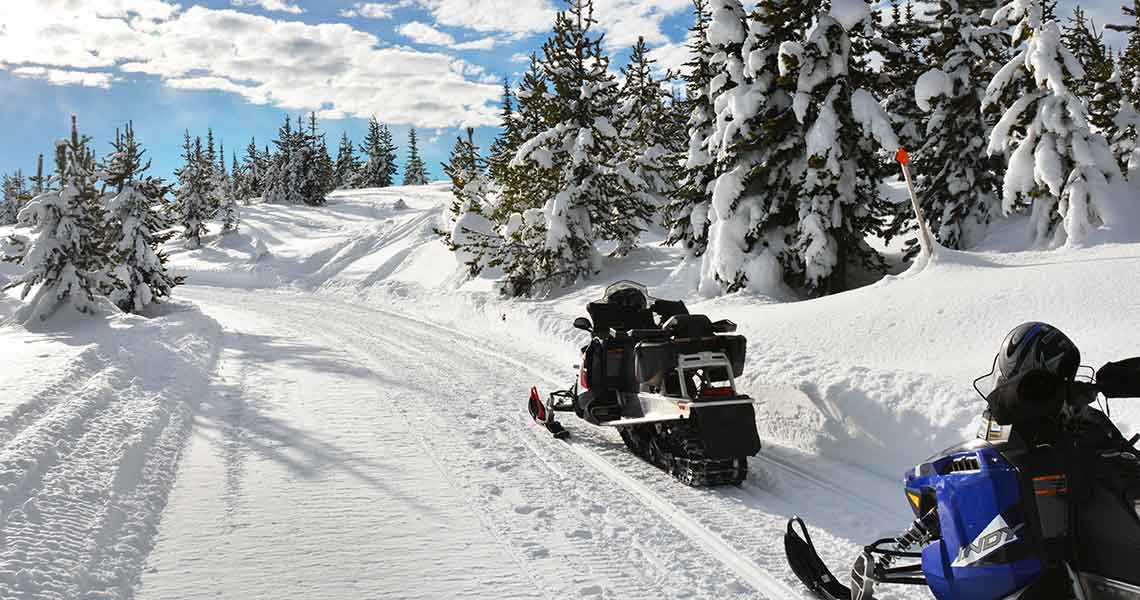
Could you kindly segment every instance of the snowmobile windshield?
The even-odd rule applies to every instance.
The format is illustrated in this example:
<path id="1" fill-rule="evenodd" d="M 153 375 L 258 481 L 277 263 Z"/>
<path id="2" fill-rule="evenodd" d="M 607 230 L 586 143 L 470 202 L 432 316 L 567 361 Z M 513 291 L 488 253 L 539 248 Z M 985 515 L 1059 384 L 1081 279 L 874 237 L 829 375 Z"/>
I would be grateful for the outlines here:
<path id="1" fill-rule="evenodd" d="M 649 295 L 647 288 L 643 285 L 634 281 L 624 280 L 610 285 L 606 289 L 603 296 L 603 301 L 608 303 L 617 298 L 627 299 L 639 295 L 644 299 L 644 309 L 652 305 L 655 299 Z"/>
<path id="2" fill-rule="evenodd" d="M 974 382 L 974 387 L 984 400 L 988 399 L 991 392 L 1004 382 L 1004 378 L 997 366 L 996 357 L 989 372 L 977 378 Z"/>

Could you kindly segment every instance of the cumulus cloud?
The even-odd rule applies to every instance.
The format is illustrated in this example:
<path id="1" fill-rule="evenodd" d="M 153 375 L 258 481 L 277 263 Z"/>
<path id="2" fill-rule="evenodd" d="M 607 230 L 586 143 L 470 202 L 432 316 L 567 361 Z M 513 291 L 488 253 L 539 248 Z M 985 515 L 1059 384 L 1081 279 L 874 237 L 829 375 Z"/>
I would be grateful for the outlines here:
<path id="1" fill-rule="evenodd" d="M 424 23 L 416 21 L 412 21 L 402 25 L 396 30 L 402 35 L 419 44 L 443 46 L 450 46 L 454 44 L 455 40 L 451 35 L 436 29 Z"/>
<path id="2" fill-rule="evenodd" d="M 498 39 L 489 36 L 457 44 L 453 46 L 455 49 L 464 50 L 492 50 L 498 43 Z"/>
<path id="3" fill-rule="evenodd" d="M 380 38 L 342 23 L 313 25 L 278 20 L 234 10 L 216 10 L 195 6 L 183 11 L 153 0 L 46 0 L 35 11 L 13 5 L 24 3 L 0 2 L 0 22 L 9 26 L 0 31 L 0 57 L 13 68 L 44 68 L 27 75 L 67 84 L 113 84 L 115 73 L 131 72 L 161 77 L 166 85 L 181 89 L 214 90 L 241 95 L 250 102 L 294 110 L 321 110 L 328 113 L 365 117 L 373 114 L 389 122 L 429 127 L 495 125 L 499 88 L 483 68 L 444 53 L 381 46 Z M 101 69 L 104 73 L 90 73 L 81 69 Z"/>
<path id="4" fill-rule="evenodd" d="M 396 9 L 410 6 L 413 0 L 401 0 L 397 2 L 382 3 L 372 2 L 359 2 L 354 4 L 352 8 L 341 10 L 339 14 L 343 17 L 350 18 L 388 19 L 392 17 Z"/>
<path id="5" fill-rule="evenodd" d="M 14 75 L 21 78 L 43 80 L 55 85 L 65 86 L 74 85 L 86 87 L 109 88 L 113 79 L 112 75 L 108 73 L 55 69 L 50 69 L 42 67 L 20 67 L 11 71 Z"/>
<path id="6" fill-rule="evenodd" d="M 305 11 L 298 5 L 289 3 L 282 0 L 231 0 L 232 6 L 239 7 L 250 7 L 257 6 L 267 11 L 280 12 L 284 12 L 294 14 L 300 14 Z"/>
<path id="7" fill-rule="evenodd" d="M 556 11 L 553 4 L 548 0 L 418 0 L 420 6 L 429 11 L 437 24 L 452 27 L 460 27 L 482 32 L 536 33 L 549 30 L 553 22 Z"/>
<path id="8" fill-rule="evenodd" d="M 437 24 L 450 27 L 459 27 L 482 32 L 498 32 L 518 34 L 532 34 L 546 32 L 551 28 L 556 12 L 565 6 L 560 2 L 555 3 L 548 0 L 418 0 L 419 4 L 431 13 Z M 649 44 L 667 43 L 669 39 L 662 30 L 662 23 L 667 17 L 692 9 L 691 0 L 596 0 L 594 14 L 600 30 L 606 32 L 606 44 L 610 49 L 633 45 L 639 36 L 644 36 Z"/>

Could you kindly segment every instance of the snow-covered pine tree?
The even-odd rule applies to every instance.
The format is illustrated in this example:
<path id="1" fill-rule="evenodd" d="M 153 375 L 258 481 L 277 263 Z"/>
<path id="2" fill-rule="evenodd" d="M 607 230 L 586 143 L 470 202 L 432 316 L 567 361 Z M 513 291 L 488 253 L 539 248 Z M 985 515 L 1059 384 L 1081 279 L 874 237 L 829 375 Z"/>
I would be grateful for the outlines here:
<path id="1" fill-rule="evenodd" d="M 366 188 L 385 187 L 390 186 L 392 182 L 391 177 L 389 148 L 391 144 L 391 137 L 386 126 L 381 125 L 373 116 L 369 121 L 368 132 L 360 149 L 365 158 L 358 179 L 358 187 Z"/>
<path id="2" fill-rule="evenodd" d="M 1135 185 L 1140 185 L 1140 114 L 1125 94 L 1120 101 L 1120 105 L 1109 132 L 1112 150 L 1122 170 L 1126 173 L 1128 181 Z"/>
<path id="3" fill-rule="evenodd" d="M 396 180 L 395 178 L 398 170 L 397 157 L 397 148 L 394 141 L 394 137 L 391 131 L 386 124 L 381 127 L 380 136 L 383 161 L 382 160 L 383 168 L 381 172 L 381 187 L 388 187 L 394 185 Z"/>
<path id="4" fill-rule="evenodd" d="M 716 176 L 716 163 L 708 144 L 716 119 L 710 88 L 714 73 L 712 62 L 714 52 L 707 36 L 710 19 L 708 0 L 694 0 L 694 25 L 690 28 L 689 55 L 683 74 L 687 100 L 684 104 L 688 109 L 686 124 L 687 148 L 677 161 L 680 166 L 679 179 L 665 212 L 670 231 L 667 243 L 671 245 L 682 244 L 689 256 L 698 257 L 705 252 L 708 242 L 708 214 L 711 197 L 711 186 Z"/>
<path id="5" fill-rule="evenodd" d="M 56 142 L 56 175 L 46 184 L 47 189 L 27 203 L 20 211 L 19 222 L 31 227 L 31 236 L 13 235 L 6 239 L 4 261 L 18 263 L 25 270 L 10 281 L 6 288 L 22 286 L 21 299 L 32 298 L 16 315 L 17 320 L 26 323 L 47 319 L 65 302 L 80 312 L 87 313 L 95 309 L 99 273 L 106 268 L 109 252 L 106 242 L 105 221 L 96 186 L 95 166 L 89 146 L 89 137 L 79 135 L 76 119 L 73 114 L 70 137 Z"/>
<path id="6" fill-rule="evenodd" d="M 270 203 L 287 204 L 303 204 L 306 200 L 304 187 L 307 179 L 307 169 L 310 162 L 308 139 L 299 116 L 296 130 L 293 126 L 292 119 L 286 116 L 276 138 L 273 142 L 276 147 L 266 176 L 265 187 L 265 201 Z"/>
<path id="7" fill-rule="evenodd" d="M 245 173 L 236 156 L 236 152 L 231 152 L 231 178 L 233 194 L 236 200 L 242 202 L 246 201 L 244 191 L 247 186 Z"/>
<path id="8" fill-rule="evenodd" d="M 616 113 L 616 126 L 620 133 L 617 168 L 634 184 L 633 194 L 650 208 L 655 218 L 659 218 L 674 192 L 677 173 L 676 165 L 669 160 L 677 154 L 676 138 L 669 137 L 673 132 L 669 126 L 671 119 L 670 108 L 666 102 L 669 94 L 664 85 L 674 77 L 670 74 L 659 80 L 654 74 L 654 65 L 657 61 L 649 57 L 649 50 L 643 37 L 639 37 L 633 48 L 629 61 L 621 70 L 624 82 L 620 92 L 620 105 Z"/>
<path id="9" fill-rule="evenodd" d="M 1104 44 L 1103 35 L 1089 18 L 1085 10 L 1079 4 L 1062 30 L 1062 40 L 1064 44 L 1084 68 L 1087 77 L 1076 80 L 1072 80 L 1067 83 L 1076 95 L 1088 102 L 1092 99 L 1099 75 L 1102 82 L 1111 77 L 1115 67 L 1112 60 L 1111 53 Z M 1104 70 L 1106 62 L 1110 65 L 1105 73 Z"/>
<path id="10" fill-rule="evenodd" d="M 447 245 L 467 267 L 470 275 L 475 276 L 488 266 L 499 266 L 504 257 L 499 255 L 504 246 L 503 237 L 499 235 L 496 225 L 487 218 L 490 190 L 491 185 L 486 176 L 485 164 L 473 139 L 473 128 L 466 128 L 466 137 L 457 137 L 448 162 L 443 164 L 444 175 L 451 181 L 453 200 L 449 209 L 451 229 L 441 232 Z"/>
<path id="11" fill-rule="evenodd" d="M 533 162 L 516 165 L 512 164 L 519 148 L 523 142 L 555 126 L 554 104 L 548 81 L 536 54 L 531 53 L 529 68 L 522 77 L 516 97 L 517 104 L 513 118 L 503 124 L 504 133 L 508 131 L 508 123 L 513 123 L 517 140 L 508 143 L 516 149 L 506 159 L 505 167 L 493 179 L 501 191 L 497 202 L 489 217 L 496 223 L 506 223 L 513 214 L 524 214 L 527 210 L 540 208 L 556 189 L 558 176 L 557 170 L 553 164 L 543 165 Z"/>
<path id="12" fill-rule="evenodd" d="M 814 2 L 818 11 L 817 22 L 802 47 L 786 43 L 781 50 L 781 60 L 794 67 L 798 82 L 792 106 L 798 119 L 806 128 L 806 167 L 802 177 L 795 245 L 803 269 L 801 286 L 811 293 L 829 293 L 846 289 L 850 284 L 848 272 L 851 267 L 878 268 L 881 258 L 865 241 L 879 226 L 871 210 L 878 200 L 879 179 L 875 167 L 878 149 L 870 140 L 877 141 L 883 150 L 893 154 L 899 145 L 887 116 L 871 92 L 854 86 L 856 81 L 870 81 L 869 77 L 854 70 L 866 60 L 852 53 L 851 31 L 868 31 L 871 11 L 864 0 L 832 0 L 829 11 L 825 2 Z"/>
<path id="13" fill-rule="evenodd" d="M 313 206 L 324 205 L 326 196 L 335 189 L 334 174 L 334 165 L 327 146 L 324 133 L 318 131 L 316 113 L 311 111 L 308 144 L 310 156 L 309 172 L 307 178 L 309 182 L 307 186 L 306 203 Z"/>
<path id="14" fill-rule="evenodd" d="M 108 212 L 111 258 L 107 278 L 111 283 L 107 292 L 108 298 L 124 312 L 139 312 L 149 305 L 169 296 L 172 288 L 182 283 L 182 278 L 173 276 L 166 269 L 167 256 L 161 250 L 162 245 L 172 237 L 171 221 L 163 209 L 169 186 L 160 179 L 144 175 L 150 166 L 150 161 L 144 159 L 145 151 L 135 138 L 132 124 L 128 123 L 121 137 L 117 137 L 110 155 L 106 158 L 102 167 L 104 182 L 104 202 Z"/>
<path id="15" fill-rule="evenodd" d="M 792 70 L 798 63 L 785 61 L 781 48 L 799 49 L 802 34 L 813 25 L 817 5 L 791 0 L 775 0 L 758 5 L 745 24 L 741 22 L 742 11 L 739 2 L 719 0 L 713 3 L 713 18 L 709 32 L 717 72 L 711 83 L 716 122 L 709 144 L 719 173 L 710 191 L 708 251 L 703 255 L 700 292 L 709 295 L 746 289 L 759 293 L 779 293 L 785 284 L 795 285 L 802 277 L 803 268 L 795 240 L 805 156 L 804 126 L 793 109 L 797 83 Z"/>
<path id="16" fill-rule="evenodd" d="M 202 235 L 207 232 L 207 223 L 214 215 L 213 208 L 209 200 L 210 184 L 199 138 L 192 143 L 188 130 L 184 138 L 182 159 L 185 164 L 175 173 L 179 183 L 170 209 L 174 212 L 176 224 L 182 228 L 182 238 L 187 240 L 191 248 L 200 248 Z"/>
<path id="17" fill-rule="evenodd" d="M 338 151 L 334 171 L 334 180 L 336 189 L 355 189 L 360 168 L 360 164 L 355 155 L 355 150 L 347 132 L 343 132 Z"/>
<path id="18" fill-rule="evenodd" d="M 1011 86 L 1030 88 L 1005 108 L 1003 116 L 991 133 L 988 149 L 991 154 L 1008 153 L 1009 159 L 1003 185 L 1003 210 L 1008 214 L 1021 209 L 1030 209 L 1032 231 L 1039 242 L 1080 244 L 1091 230 L 1102 224 L 1101 203 L 1107 201 L 1106 185 L 1119 176 L 1119 168 L 1104 138 L 1090 129 L 1086 107 L 1066 83 L 1085 78 L 1084 68 L 1062 43 L 1058 22 L 1043 20 L 1042 8 L 1036 0 L 1011 0 L 994 14 L 994 25 L 1013 25 L 1014 31 L 1012 42 L 1019 51 L 994 77 L 987 89 L 984 106 L 997 102 Z"/>
<path id="19" fill-rule="evenodd" d="M 519 123 L 515 116 L 514 108 L 515 100 L 514 93 L 508 79 L 504 78 L 503 83 L 503 91 L 501 99 L 500 128 L 499 135 L 494 139 L 490 148 L 488 160 L 488 170 L 490 178 L 500 186 L 504 186 L 510 175 L 510 163 L 522 141 Z"/>
<path id="20" fill-rule="evenodd" d="M 638 187 L 629 172 L 615 168 L 619 136 L 613 124 L 618 100 L 618 81 L 608 69 L 609 59 L 602 49 L 602 36 L 594 37 L 593 0 L 571 0 L 566 10 L 557 14 L 552 36 L 544 45 L 543 68 L 554 92 L 551 109 L 557 121 L 553 127 L 527 140 L 520 148 L 512 165 L 520 166 L 532 163 L 541 168 L 554 168 L 556 186 L 553 195 L 546 197 L 542 210 L 545 221 L 545 241 L 540 279 L 543 288 L 564 286 L 591 275 L 595 269 L 595 239 L 616 241 L 615 255 L 625 255 L 635 246 L 639 235 L 653 215 L 653 207 L 630 192 Z"/>
<path id="21" fill-rule="evenodd" d="M 926 51 L 931 68 L 918 78 L 911 94 L 920 109 L 927 114 L 923 144 L 915 148 L 914 159 L 917 193 L 934 236 L 941 245 L 955 249 L 965 248 L 981 238 L 993 212 L 1001 187 L 1002 160 L 987 156 L 989 125 L 981 107 L 981 99 L 997 64 L 1005 58 L 1006 37 L 988 23 L 992 5 L 988 0 L 944 0 L 931 16 L 938 29 Z M 884 233 L 888 242 L 896 235 L 917 229 L 909 203 L 902 207 Z M 907 252 L 910 257 L 919 251 L 916 239 Z"/>
<path id="22" fill-rule="evenodd" d="M 1122 82 L 1126 93 L 1132 105 L 1140 105 L 1140 51 L 1140 0 L 1133 0 L 1131 6 L 1122 6 L 1122 11 L 1124 15 L 1133 19 L 1132 24 L 1107 24 L 1107 29 L 1128 34 L 1128 43 L 1119 61 Z"/>
<path id="23" fill-rule="evenodd" d="M 2 197 L 0 201 L 0 225 L 6 225 L 15 224 L 18 219 L 18 214 L 24 201 L 29 200 L 29 192 L 26 188 L 26 182 L 22 172 L 18 170 L 12 175 L 3 175 Z"/>
<path id="24" fill-rule="evenodd" d="M 878 78 L 878 85 L 873 91 L 883 98 L 882 103 L 902 144 L 907 148 L 918 149 L 926 139 L 924 124 L 927 120 L 915 100 L 914 89 L 919 76 L 929 68 L 926 51 L 931 25 L 916 15 L 912 1 L 890 0 L 889 5 L 890 22 L 885 24 L 888 6 L 880 7 L 881 37 L 874 40 L 873 45 L 882 55 L 884 59 Z M 954 14 L 955 0 L 939 3 L 938 15 Z M 885 167 L 892 172 L 897 172 L 897 168 L 892 162 Z M 938 16 L 931 20 L 938 24 Z"/>
<path id="25" fill-rule="evenodd" d="M 262 157 L 257 148 L 255 139 L 251 138 L 244 157 L 242 167 L 242 185 L 238 190 L 238 195 L 243 202 L 248 203 L 255 198 L 260 198 L 263 193 L 267 164 L 263 162 Z"/>
<path id="26" fill-rule="evenodd" d="M 425 165 L 419 153 L 417 133 L 413 126 L 409 131 L 408 144 L 409 142 L 409 150 L 408 159 L 404 169 L 403 185 L 408 186 L 418 186 L 427 184 L 427 175 Z"/>
<path id="27" fill-rule="evenodd" d="M 37 155 L 37 166 L 36 175 L 29 177 L 29 181 L 32 185 L 30 191 L 30 195 L 33 196 L 38 195 L 44 191 L 47 178 L 44 174 L 43 167 L 43 161 L 44 157 L 42 153 Z"/>
<path id="28" fill-rule="evenodd" d="M 219 143 L 219 164 L 215 176 L 215 194 L 217 208 L 215 214 L 221 215 L 222 223 L 221 233 L 224 235 L 237 231 L 240 219 L 240 212 L 237 195 L 235 188 L 235 180 L 241 171 L 236 168 L 236 156 L 234 157 L 235 169 L 233 177 L 226 173 L 225 166 L 224 146 Z"/>

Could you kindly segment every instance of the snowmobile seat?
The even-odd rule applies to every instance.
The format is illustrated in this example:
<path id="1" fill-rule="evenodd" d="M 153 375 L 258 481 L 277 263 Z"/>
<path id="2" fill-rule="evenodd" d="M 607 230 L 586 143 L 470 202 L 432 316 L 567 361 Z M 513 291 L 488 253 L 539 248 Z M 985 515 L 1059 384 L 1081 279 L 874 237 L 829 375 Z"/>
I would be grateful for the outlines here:
<path id="1" fill-rule="evenodd" d="M 587 310 L 593 324 L 593 332 L 595 336 L 602 338 L 611 337 L 611 331 L 622 333 L 637 329 L 658 329 L 654 320 L 652 311 L 645 307 L 639 308 L 632 306 L 601 302 L 592 302 L 587 305 Z"/>

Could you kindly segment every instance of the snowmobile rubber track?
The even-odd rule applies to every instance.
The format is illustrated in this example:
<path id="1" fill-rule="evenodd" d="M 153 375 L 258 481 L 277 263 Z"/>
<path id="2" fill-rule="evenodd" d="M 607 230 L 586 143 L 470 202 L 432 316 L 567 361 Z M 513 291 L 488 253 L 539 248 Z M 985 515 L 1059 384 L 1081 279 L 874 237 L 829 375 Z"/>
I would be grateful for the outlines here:
<path id="1" fill-rule="evenodd" d="M 627 447 L 637 456 L 661 469 L 683 483 L 692 487 L 708 487 L 730 485 L 739 485 L 747 478 L 748 468 L 747 456 L 724 459 L 711 459 L 706 457 L 703 443 L 699 434 L 691 423 L 681 421 L 658 424 L 650 424 L 621 428 L 620 434 Z"/>

